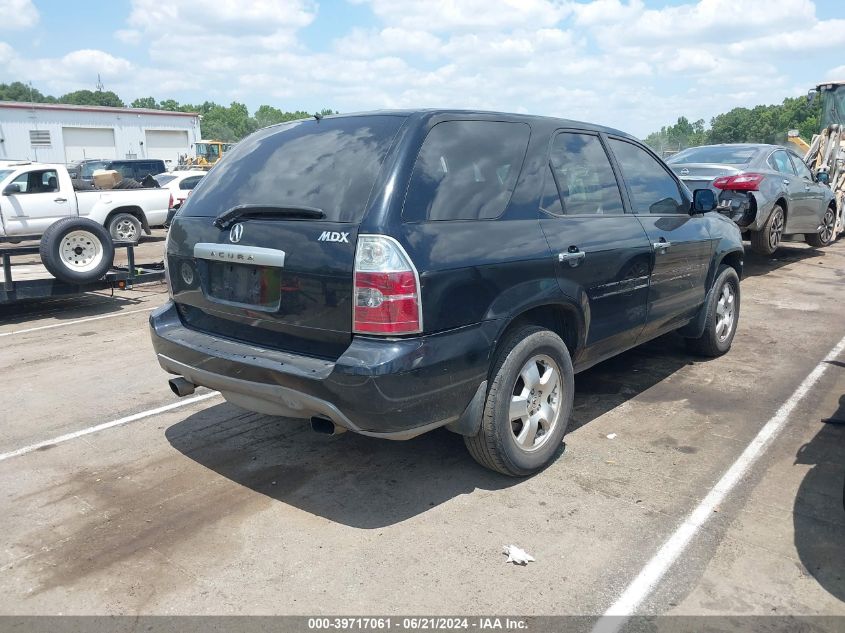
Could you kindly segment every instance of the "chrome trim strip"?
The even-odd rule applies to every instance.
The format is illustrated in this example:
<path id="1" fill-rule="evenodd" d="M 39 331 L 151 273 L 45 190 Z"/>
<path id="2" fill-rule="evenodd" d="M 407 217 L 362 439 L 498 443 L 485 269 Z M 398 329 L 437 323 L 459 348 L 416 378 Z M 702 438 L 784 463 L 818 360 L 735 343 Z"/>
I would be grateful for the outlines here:
<path id="1" fill-rule="evenodd" d="M 197 243 L 194 247 L 194 257 L 208 260 L 280 267 L 284 267 L 285 252 L 280 250 L 251 246 L 207 243 Z"/>

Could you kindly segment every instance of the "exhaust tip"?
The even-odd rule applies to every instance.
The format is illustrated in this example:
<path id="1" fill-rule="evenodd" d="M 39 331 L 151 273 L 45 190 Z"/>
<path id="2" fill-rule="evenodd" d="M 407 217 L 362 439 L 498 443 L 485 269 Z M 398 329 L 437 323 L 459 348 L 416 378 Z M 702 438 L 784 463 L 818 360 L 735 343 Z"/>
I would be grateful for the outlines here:
<path id="1" fill-rule="evenodd" d="M 177 377 L 169 380 L 168 383 L 173 393 L 180 398 L 194 393 L 197 386 L 182 377 Z"/>
<path id="2" fill-rule="evenodd" d="M 337 435 L 346 432 L 346 428 L 337 425 L 330 419 L 319 417 L 311 417 L 311 426 L 313 431 L 320 434 L 331 435 Z"/>

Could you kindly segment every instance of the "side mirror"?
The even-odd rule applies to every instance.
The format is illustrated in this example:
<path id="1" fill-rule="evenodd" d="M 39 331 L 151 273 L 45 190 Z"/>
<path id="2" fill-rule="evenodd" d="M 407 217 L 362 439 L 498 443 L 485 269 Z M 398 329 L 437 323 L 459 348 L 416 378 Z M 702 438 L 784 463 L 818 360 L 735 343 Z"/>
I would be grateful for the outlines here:
<path id="1" fill-rule="evenodd" d="M 717 206 L 717 202 L 716 197 L 713 191 L 709 189 L 698 189 L 693 192 L 693 198 L 692 213 L 704 213 L 715 210 Z"/>
<path id="2" fill-rule="evenodd" d="M 821 171 L 816 174 L 816 181 L 821 184 L 829 185 L 829 173 L 826 171 Z"/>
<path id="3" fill-rule="evenodd" d="M 7 185 L 4 189 L 2 193 L 6 196 L 21 193 L 20 185 L 15 183 Z"/>

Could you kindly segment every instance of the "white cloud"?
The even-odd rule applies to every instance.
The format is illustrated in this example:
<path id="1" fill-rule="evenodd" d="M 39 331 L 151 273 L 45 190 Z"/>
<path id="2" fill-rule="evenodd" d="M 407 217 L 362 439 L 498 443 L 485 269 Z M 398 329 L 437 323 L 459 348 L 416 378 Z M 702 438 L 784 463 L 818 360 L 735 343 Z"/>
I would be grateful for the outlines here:
<path id="1" fill-rule="evenodd" d="M 824 74 L 824 79 L 831 81 L 845 81 L 845 65 L 844 65 L 833 68 Z M 2 53 L 0 53 L 0 58 L 2 58 Z"/>
<path id="2" fill-rule="evenodd" d="M 40 16 L 38 11 L 31 0 L 0 0 L 0 29 L 11 30 L 16 30 L 29 28 L 35 25 L 39 22 Z"/>
<path id="3" fill-rule="evenodd" d="M 311 0 L 215 0 L 198 6 L 195 0 L 134 0 L 124 27 L 113 34 L 117 42 L 147 53 L 148 59 L 132 62 L 114 52 L 85 50 L 52 59 L 22 59 L 0 45 L 0 73 L 15 79 L 37 73 L 42 87 L 58 92 L 93 86 L 99 71 L 107 87 L 127 100 L 148 95 L 191 102 L 240 100 L 254 107 L 264 102 L 288 109 L 330 107 L 346 112 L 387 107 L 463 107 L 509 110 L 589 120 L 644 135 L 684 115 L 691 119 L 708 118 L 738 105 L 779 102 L 802 84 L 812 85 L 824 77 L 799 75 L 795 70 L 796 51 L 808 72 L 829 67 L 832 52 L 845 46 L 845 19 L 818 20 L 813 0 L 650 0 L 599 0 L 355 0 L 358 12 L 372 11 L 372 23 L 343 30 L 333 40 L 308 48 L 321 26 L 333 19 L 329 9 Z M 845 79 L 845 66 L 830 72 Z"/>

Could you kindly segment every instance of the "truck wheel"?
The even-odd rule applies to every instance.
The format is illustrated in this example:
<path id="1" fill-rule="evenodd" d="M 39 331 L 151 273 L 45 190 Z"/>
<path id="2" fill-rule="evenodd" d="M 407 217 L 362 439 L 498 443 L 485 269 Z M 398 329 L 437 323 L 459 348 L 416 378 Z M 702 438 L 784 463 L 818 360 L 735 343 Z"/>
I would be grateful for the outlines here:
<path id="1" fill-rule="evenodd" d="M 773 254 L 777 249 L 781 242 L 785 225 L 785 214 L 783 209 L 779 204 L 775 204 L 767 221 L 760 231 L 750 231 L 750 238 L 752 250 L 762 255 L 769 256 Z"/>
<path id="2" fill-rule="evenodd" d="M 567 428 L 572 408 L 574 387 L 573 368 L 568 350 L 561 338 L 551 331 L 535 326 L 527 326 L 516 331 L 505 340 L 496 356 L 479 432 L 474 436 L 464 438 L 467 448 L 475 460 L 483 466 L 510 476 L 527 476 L 545 467 L 557 452 Z"/>
<path id="3" fill-rule="evenodd" d="M 805 240 L 807 244 L 815 248 L 826 247 L 834 241 L 834 231 L 836 223 L 836 213 L 834 207 L 828 207 L 822 219 L 822 229 L 820 233 L 814 234 L 809 234 L 805 235 Z"/>
<path id="4" fill-rule="evenodd" d="M 140 220 L 132 214 L 126 213 L 117 213 L 109 220 L 108 227 L 109 234 L 114 242 L 128 242 L 136 245 L 140 240 L 142 228 Z"/>
<path id="5" fill-rule="evenodd" d="M 724 265 L 719 268 L 717 276 L 705 307 L 706 311 L 705 327 L 702 336 L 694 339 L 687 339 L 687 344 L 690 351 L 708 357 L 718 357 L 729 351 L 737 328 L 740 309 L 740 289 L 739 278 L 735 270 L 731 266 Z"/>
<path id="6" fill-rule="evenodd" d="M 62 281 L 73 284 L 81 284 L 91 282 L 103 277 L 112 265 L 114 257 L 114 247 L 110 236 L 104 227 L 93 221 L 85 218 L 67 217 L 59 220 L 48 227 L 42 236 L 39 247 L 42 263 L 53 276 Z"/>

